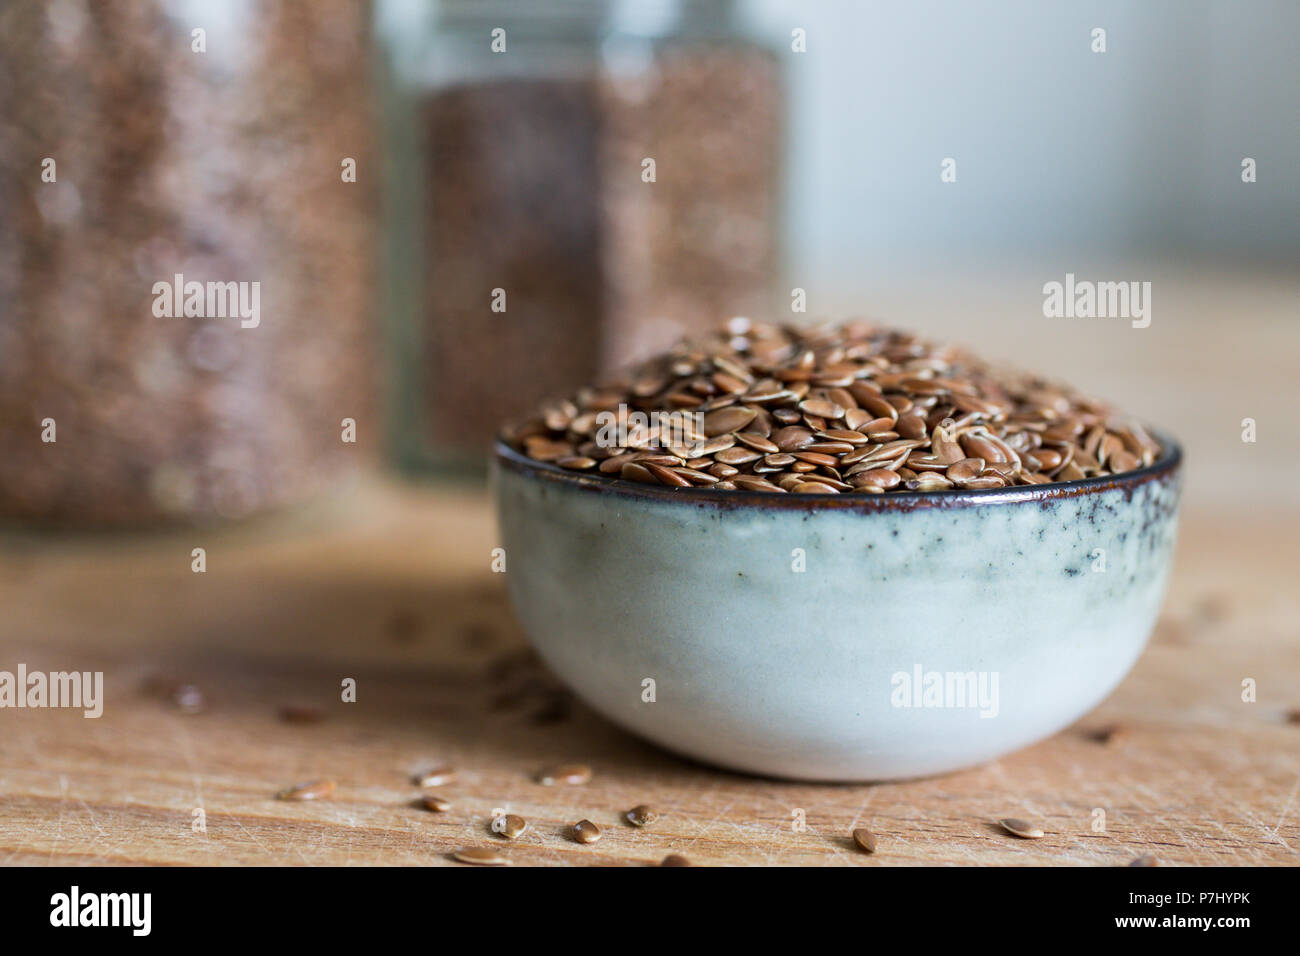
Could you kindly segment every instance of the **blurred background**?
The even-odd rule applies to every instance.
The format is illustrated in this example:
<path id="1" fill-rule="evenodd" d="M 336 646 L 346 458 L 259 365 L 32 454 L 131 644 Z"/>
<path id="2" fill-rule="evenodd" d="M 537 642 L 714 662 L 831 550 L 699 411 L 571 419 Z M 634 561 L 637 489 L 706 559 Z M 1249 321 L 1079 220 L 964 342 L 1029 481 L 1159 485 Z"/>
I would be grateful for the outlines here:
<path id="1" fill-rule="evenodd" d="M 1262 494 L 1291 459 L 1275 397 L 1291 388 L 1300 251 L 1299 7 L 1287 2 L 1018 3 L 800 4 L 771 0 L 377 0 L 331 0 L 317 13 L 287 0 L 18 3 L 0 10 L 0 433 L 0 511 L 23 523 L 101 526 L 238 519 L 310 499 L 364 464 L 479 481 L 494 429 L 504 420 L 691 331 L 739 313 L 797 322 L 865 314 L 1053 374 L 1176 432 L 1193 452 L 1192 500 L 1229 484 Z M 1043 317 L 1043 283 L 1079 279 L 1152 282 L 1152 323 Z M 157 317 L 154 282 L 259 283 L 262 313 L 256 329 L 213 316 Z M 1242 419 L 1256 418 L 1264 440 L 1243 446 Z"/>

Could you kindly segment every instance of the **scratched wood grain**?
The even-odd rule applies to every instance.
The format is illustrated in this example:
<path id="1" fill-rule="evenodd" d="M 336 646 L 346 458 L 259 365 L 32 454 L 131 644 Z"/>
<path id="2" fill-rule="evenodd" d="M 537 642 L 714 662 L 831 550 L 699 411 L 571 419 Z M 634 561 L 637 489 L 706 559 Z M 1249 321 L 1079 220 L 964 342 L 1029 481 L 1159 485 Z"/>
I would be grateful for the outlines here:
<path id="1" fill-rule="evenodd" d="M 525 815 L 532 828 L 503 851 L 519 864 L 617 865 L 652 863 L 679 852 L 698 864 L 764 865 L 1049 864 L 1122 865 L 1147 852 L 1168 864 L 1300 864 L 1300 729 L 1285 713 L 1300 703 L 1300 656 L 1294 520 L 1262 522 L 1221 512 L 1186 515 L 1171 595 L 1152 645 L 1120 689 L 1082 723 L 1037 746 L 976 769 L 932 780 L 880 785 L 810 785 L 751 778 L 695 765 L 638 741 L 578 705 L 566 713 L 549 680 L 520 661 L 521 639 L 487 559 L 495 534 L 485 500 L 478 492 L 414 489 L 371 477 L 328 503 L 254 526 L 129 537 L 0 538 L 0 668 L 104 670 L 107 700 L 101 720 L 66 711 L 0 710 L 0 861 L 12 864 L 207 864 L 450 865 L 449 852 L 465 845 L 500 845 L 487 826 L 495 807 Z M 411 774 L 441 762 L 457 766 L 461 776 L 444 789 L 453 811 L 437 815 L 415 807 Z M 533 780 L 536 770 L 557 759 L 588 762 L 596 773 L 585 787 L 544 787 Z M 339 784 L 330 801 L 290 804 L 272 799 L 287 784 L 327 776 Z M 158 681 L 192 681 L 207 700 L 201 714 L 180 713 Z M 1012 815 L 1034 819 L 1048 834 L 1040 841 L 1015 840 L 991 822 Z M 662 818 L 646 830 L 620 824 L 620 812 L 645 801 L 661 808 Z M 604 839 L 587 847 L 568 840 L 566 827 L 584 816 L 603 826 Z M 848 835 L 859 824 L 879 832 L 880 851 L 872 858 L 854 851 Z M 279 706 L 312 703 L 324 712 L 317 724 L 285 724 Z M 208 571 L 191 573 L 190 549 L 207 548 Z M 357 680 L 357 703 L 338 701 L 343 677 Z M 1094 732 L 1118 721 L 1127 733 L 1105 744 Z M 1258 680 L 1258 702 L 1241 702 L 1241 680 Z M 204 811 L 205 831 L 193 829 L 196 808 Z"/>

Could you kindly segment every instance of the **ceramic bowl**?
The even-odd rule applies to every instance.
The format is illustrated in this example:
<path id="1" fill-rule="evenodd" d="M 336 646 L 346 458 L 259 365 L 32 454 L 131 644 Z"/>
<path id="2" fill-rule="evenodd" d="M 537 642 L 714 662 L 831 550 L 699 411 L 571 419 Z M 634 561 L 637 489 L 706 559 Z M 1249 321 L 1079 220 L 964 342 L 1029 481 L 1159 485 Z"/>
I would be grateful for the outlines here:
<path id="1" fill-rule="evenodd" d="M 613 722 L 672 751 L 727 768 L 775 777 L 830 781 L 886 780 L 936 774 L 983 762 L 1042 739 L 1086 714 L 1118 684 L 1143 650 L 1161 605 L 1171 561 L 1181 481 L 1180 448 L 1160 434 L 1164 455 L 1150 467 L 1115 477 L 994 490 L 868 495 L 788 495 L 665 488 L 578 474 L 534 462 L 499 444 L 493 478 L 510 596 L 519 620 L 544 661 L 586 703 Z"/>

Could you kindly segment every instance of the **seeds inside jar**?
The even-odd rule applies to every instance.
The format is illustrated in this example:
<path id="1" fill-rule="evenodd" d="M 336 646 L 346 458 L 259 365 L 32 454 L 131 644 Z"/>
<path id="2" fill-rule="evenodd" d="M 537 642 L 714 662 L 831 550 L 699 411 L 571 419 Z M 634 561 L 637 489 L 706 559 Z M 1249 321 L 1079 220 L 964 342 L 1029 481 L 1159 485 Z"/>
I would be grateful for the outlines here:
<path id="1" fill-rule="evenodd" d="M 584 388 L 565 405 L 576 414 L 554 415 L 554 403 L 502 431 L 503 441 L 530 458 L 580 472 L 597 481 L 629 481 L 666 487 L 825 495 L 972 491 L 1105 477 L 1152 465 L 1162 453 L 1161 445 L 1139 424 L 1117 414 L 1111 407 L 1035 375 L 995 368 L 955 346 L 928 342 L 911 334 L 856 321 L 837 326 L 792 327 L 733 319 L 708 336 L 689 340 L 598 387 Z"/>

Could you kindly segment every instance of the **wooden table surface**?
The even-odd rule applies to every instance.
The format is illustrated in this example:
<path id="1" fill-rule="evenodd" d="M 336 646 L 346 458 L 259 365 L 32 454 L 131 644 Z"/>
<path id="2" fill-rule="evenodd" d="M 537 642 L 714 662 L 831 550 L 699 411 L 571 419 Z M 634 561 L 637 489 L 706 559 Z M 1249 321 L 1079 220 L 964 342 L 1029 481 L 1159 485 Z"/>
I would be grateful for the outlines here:
<path id="1" fill-rule="evenodd" d="M 133 536 L 47 537 L 11 534 L 0 539 L 0 670 L 103 670 L 106 702 L 100 720 L 61 710 L 0 710 L 0 860 L 12 864 L 451 864 L 450 852 L 462 846 L 497 846 L 517 864 L 643 864 L 676 852 L 701 865 L 1069 864 L 1123 865 L 1148 852 L 1165 864 L 1300 864 L 1300 724 L 1287 721 L 1300 699 L 1295 520 L 1202 512 L 1185 514 L 1171 593 L 1152 644 L 1121 688 L 1083 721 L 1046 742 L 979 768 L 931 780 L 879 785 L 805 785 L 745 777 L 689 763 L 629 736 L 565 697 L 526 657 L 499 578 L 488 570 L 495 531 L 482 493 L 412 487 L 368 477 L 341 496 L 295 514 L 233 529 Z M 416 807 L 412 775 L 438 764 L 456 767 L 457 779 L 441 789 L 454 806 L 440 815 Z M 584 786 L 547 787 L 535 782 L 536 771 L 558 760 L 589 763 L 595 774 Z M 332 799 L 309 803 L 273 799 L 285 785 L 327 776 L 338 783 Z M 509 846 L 487 829 L 497 807 L 526 817 L 531 829 Z M 1006 816 L 1030 818 L 1047 832 L 1039 841 L 1016 840 L 992 824 Z M 602 841 L 584 847 L 566 837 L 567 826 L 585 816 L 605 829 Z M 620 823 L 621 812 L 641 802 L 657 806 L 662 818 L 644 830 Z M 197 686 L 205 704 L 199 713 L 182 712 L 171 689 L 178 683 Z M 864 824 L 881 837 L 875 856 L 855 852 L 848 834 Z M 324 717 L 317 723 L 286 723 L 279 710 L 286 705 L 314 705 Z M 207 572 L 191 572 L 193 547 L 206 548 Z M 356 680 L 356 703 L 339 700 L 344 678 Z M 1242 702 L 1245 678 L 1257 681 L 1257 702 Z M 1097 732 L 1114 724 L 1123 731 L 1107 742 Z"/>

